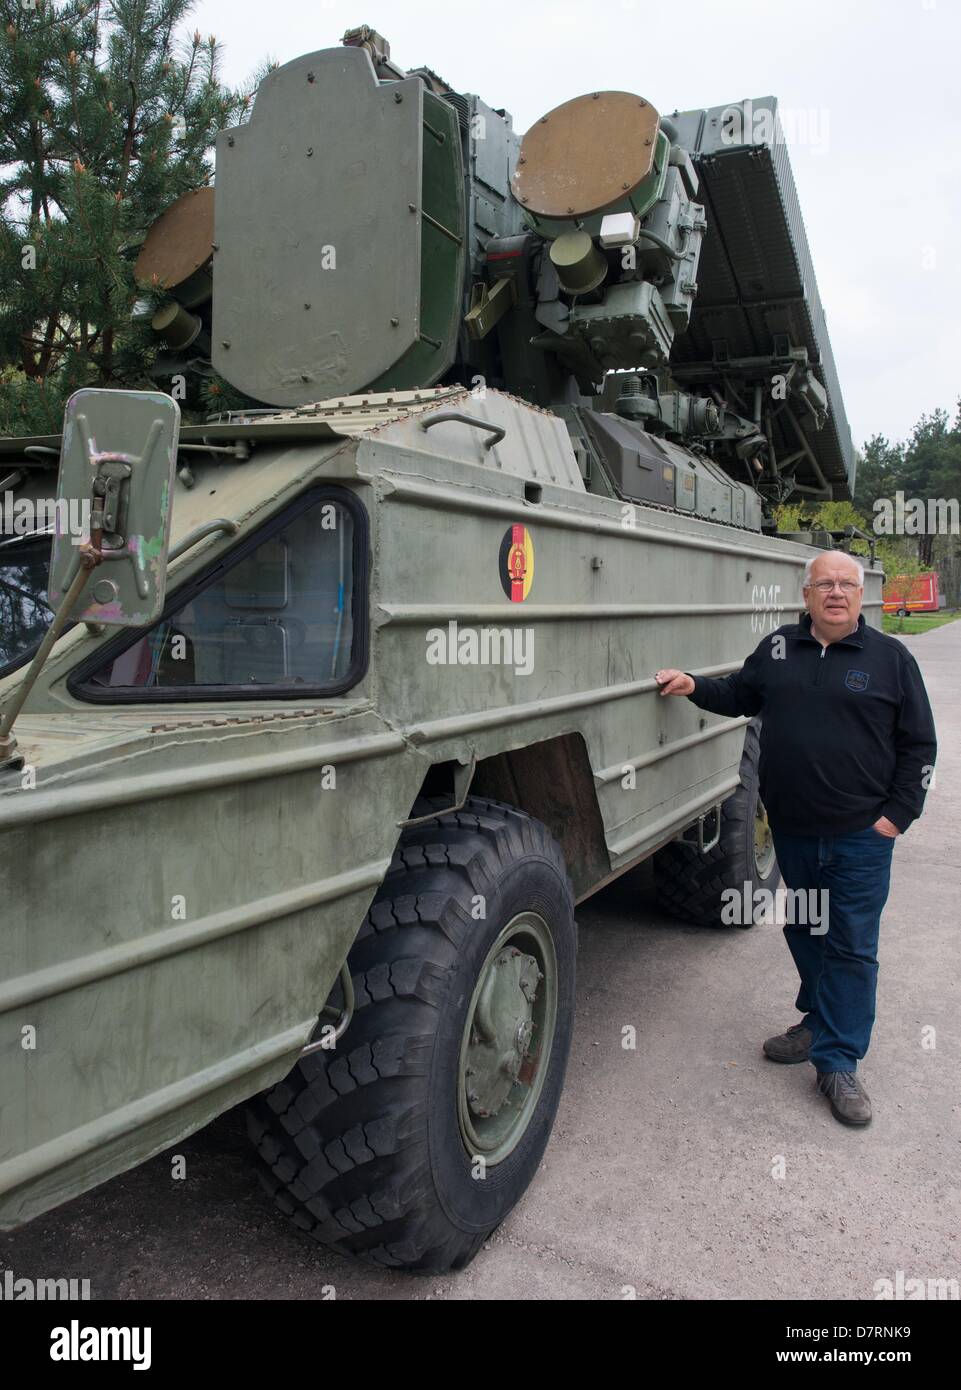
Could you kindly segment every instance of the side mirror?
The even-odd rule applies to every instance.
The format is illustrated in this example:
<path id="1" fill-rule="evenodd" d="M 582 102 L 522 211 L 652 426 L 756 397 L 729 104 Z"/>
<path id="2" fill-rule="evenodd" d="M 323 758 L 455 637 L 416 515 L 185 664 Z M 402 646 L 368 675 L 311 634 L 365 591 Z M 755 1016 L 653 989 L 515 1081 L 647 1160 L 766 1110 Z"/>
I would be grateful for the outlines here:
<path id="1" fill-rule="evenodd" d="M 11 730 L 56 640 L 70 620 L 120 626 L 145 627 L 162 613 L 165 594 L 172 494 L 180 424 L 180 408 L 170 396 L 158 392 L 82 389 L 69 398 L 65 411 L 48 600 L 56 612 L 22 681 L 0 717 L 0 769 L 22 765 Z M 83 534 L 71 535 L 66 519 L 80 515 Z"/>
<path id="2" fill-rule="evenodd" d="M 82 389 L 73 395 L 66 404 L 57 499 L 57 533 L 53 542 L 48 601 L 55 610 L 63 602 L 77 574 L 82 542 L 89 542 L 94 564 L 87 567 L 87 578 L 66 616 L 68 620 L 137 627 L 147 625 L 160 615 L 164 604 L 173 484 L 180 424 L 180 408 L 170 396 L 158 392 Z M 62 519 L 80 514 L 86 535 L 69 535 Z"/>

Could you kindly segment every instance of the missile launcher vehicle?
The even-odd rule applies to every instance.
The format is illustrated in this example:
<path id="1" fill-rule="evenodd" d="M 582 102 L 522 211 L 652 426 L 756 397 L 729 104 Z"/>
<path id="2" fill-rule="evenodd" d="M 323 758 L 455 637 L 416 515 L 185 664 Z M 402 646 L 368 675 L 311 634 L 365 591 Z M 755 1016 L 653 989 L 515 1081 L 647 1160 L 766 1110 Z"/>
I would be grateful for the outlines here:
<path id="1" fill-rule="evenodd" d="M 551 109 L 520 139 L 507 112 L 451 88 L 430 68 L 400 69 L 381 35 L 365 27 L 268 75 L 245 124 L 218 136 L 215 185 L 183 197 L 145 235 L 136 268 L 143 285 L 160 290 L 154 391 L 80 390 L 67 406 L 63 437 L 1 440 L 0 657 L 0 1220 L 10 1228 L 174 1144 L 229 1108 L 242 1104 L 266 1186 L 297 1225 L 339 1252 L 418 1271 L 462 1268 L 535 1179 L 559 1102 L 574 1023 L 576 904 L 651 856 L 661 900 L 689 922 L 717 924 L 724 888 L 775 887 L 779 878 L 757 782 L 757 721 L 723 719 L 657 696 L 654 669 L 670 665 L 714 675 L 736 670 L 764 633 L 797 615 L 806 560 L 852 535 L 776 532 L 772 511 L 785 498 L 847 498 L 855 480 L 850 436 L 774 100 L 664 115 L 637 93 L 590 91 Z M 183 424 L 201 386 L 220 380 L 237 394 L 219 415 Z M 864 578 L 866 621 L 880 624 L 882 573 L 871 559 Z"/>

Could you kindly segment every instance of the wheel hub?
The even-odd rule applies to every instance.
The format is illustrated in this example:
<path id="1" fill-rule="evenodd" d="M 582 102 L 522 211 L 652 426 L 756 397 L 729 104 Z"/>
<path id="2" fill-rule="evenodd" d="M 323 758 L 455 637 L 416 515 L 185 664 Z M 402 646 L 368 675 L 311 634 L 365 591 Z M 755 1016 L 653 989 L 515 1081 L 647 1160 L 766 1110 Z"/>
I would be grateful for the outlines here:
<path id="1" fill-rule="evenodd" d="M 468 1102 L 473 1113 L 482 1119 L 499 1114 L 520 1074 L 533 1037 L 533 1008 L 543 975 L 534 957 L 512 946 L 501 949 L 488 970 L 476 1003 L 467 1056 Z"/>
<path id="2" fill-rule="evenodd" d="M 470 1155 L 483 1156 L 488 1165 L 499 1162 L 517 1146 L 536 1109 L 550 1056 L 557 1011 L 557 968 L 553 940 L 544 920 L 533 912 L 523 912 L 511 920 L 494 941 L 478 976 L 466 1017 L 461 1047 L 458 1113 L 462 1137 Z"/>

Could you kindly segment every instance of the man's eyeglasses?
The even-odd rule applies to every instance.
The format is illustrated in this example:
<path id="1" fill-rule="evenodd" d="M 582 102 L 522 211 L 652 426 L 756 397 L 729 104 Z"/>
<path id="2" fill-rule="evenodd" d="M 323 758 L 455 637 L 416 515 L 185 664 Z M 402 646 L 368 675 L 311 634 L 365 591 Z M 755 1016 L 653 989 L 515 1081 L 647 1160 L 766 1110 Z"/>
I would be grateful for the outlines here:
<path id="1" fill-rule="evenodd" d="M 825 579 L 813 582 L 809 587 L 814 587 L 820 594 L 827 594 L 832 592 L 836 585 L 846 594 L 855 593 L 861 586 L 858 582 L 848 579 L 838 581 Z"/>

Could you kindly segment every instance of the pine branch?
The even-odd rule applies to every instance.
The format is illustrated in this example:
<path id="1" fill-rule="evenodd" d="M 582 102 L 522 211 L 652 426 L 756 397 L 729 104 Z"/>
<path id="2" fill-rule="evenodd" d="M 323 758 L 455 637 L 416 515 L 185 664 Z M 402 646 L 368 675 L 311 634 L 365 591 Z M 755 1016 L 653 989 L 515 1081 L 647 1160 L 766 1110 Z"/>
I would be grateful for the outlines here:
<path id="1" fill-rule="evenodd" d="M 217 81 L 217 43 L 178 35 L 192 0 L 84 0 L 46 3 L 42 12 L 21 12 L 14 0 L 0 0 L 0 13 L 16 19 L 15 39 L 0 34 L 0 64 L 0 186 L 0 255 L 11 290 L 0 304 L 0 370 L 25 388 L 0 399 L 0 430 L 15 423 L 17 433 L 54 429 L 67 393 L 89 379 L 121 385 L 142 384 L 157 346 L 146 326 L 129 318 L 135 294 L 132 259 L 123 249 L 183 192 L 209 183 L 212 171 L 209 153 L 214 135 L 236 110 L 238 96 Z M 21 273 L 18 252 L 27 239 L 36 247 L 36 267 Z M 184 138 L 174 145 L 169 132 L 172 116 L 181 111 L 188 124 Z"/>

